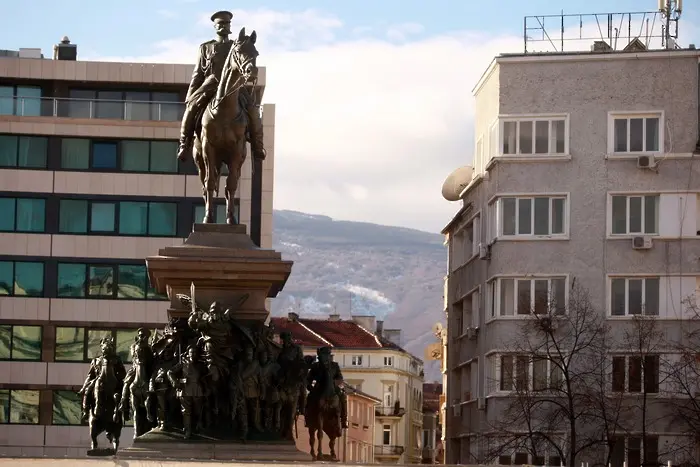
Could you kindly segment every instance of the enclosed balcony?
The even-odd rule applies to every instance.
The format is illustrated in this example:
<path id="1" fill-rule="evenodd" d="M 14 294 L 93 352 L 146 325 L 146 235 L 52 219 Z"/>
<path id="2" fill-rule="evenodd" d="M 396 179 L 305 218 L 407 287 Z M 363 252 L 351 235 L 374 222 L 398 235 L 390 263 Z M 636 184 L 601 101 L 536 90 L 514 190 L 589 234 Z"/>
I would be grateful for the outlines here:
<path id="1" fill-rule="evenodd" d="M 377 417 L 394 418 L 401 418 L 406 412 L 405 408 L 398 406 L 380 406 L 375 408 L 375 413 Z"/>

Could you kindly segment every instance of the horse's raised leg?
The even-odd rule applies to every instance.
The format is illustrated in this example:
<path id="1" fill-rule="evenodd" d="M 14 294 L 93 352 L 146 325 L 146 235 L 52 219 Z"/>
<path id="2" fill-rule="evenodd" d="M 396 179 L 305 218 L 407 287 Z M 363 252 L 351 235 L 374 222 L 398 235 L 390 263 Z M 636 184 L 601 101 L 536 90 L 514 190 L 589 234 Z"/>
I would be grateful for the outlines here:
<path id="1" fill-rule="evenodd" d="M 319 460 L 323 458 L 322 448 L 323 434 L 323 415 L 321 410 L 319 410 L 319 414 L 316 421 L 317 425 L 317 431 L 316 435 L 317 435 L 318 449 L 317 456 Z"/>

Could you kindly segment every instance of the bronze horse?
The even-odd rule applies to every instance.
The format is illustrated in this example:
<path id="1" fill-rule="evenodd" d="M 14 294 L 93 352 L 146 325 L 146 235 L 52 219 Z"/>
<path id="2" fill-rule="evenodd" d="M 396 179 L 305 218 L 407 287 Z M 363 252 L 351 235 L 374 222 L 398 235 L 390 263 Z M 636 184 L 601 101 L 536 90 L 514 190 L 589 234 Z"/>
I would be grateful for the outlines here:
<path id="1" fill-rule="evenodd" d="M 258 70 L 256 63 L 258 52 L 255 46 L 257 35 L 254 30 L 249 37 L 245 33 L 245 28 L 242 28 L 237 38 L 232 45 L 225 62 L 222 75 L 215 96 L 203 112 L 201 123 L 194 140 L 194 159 L 203 188 L 203 195 L 205 203 L 205 212 L 203 223 L 214 223 L 214 200 L 219 190 L 219 181 L 222 163 L 228 166 L 228 174 L 225 189 L 227 224 L 235 224 L 234 209 L 234 198 L 241 175 L 241 169 L 246 157 L 246 148 L 248 125 L 248 117 L 239 99 L 253 98 L 243 94 L 244 87 L 248 81 L 257 79 Z"/>
<path id="2" fill-rule="evenodd" d="M 314 378 L 314 383 L 310 390 L 307 401 L 306 414 L 305 418 L 309 433 L 310 451 L 313 460 L 325 460 L 321 449 L 324 431 L 329 438 L 330 460 L 334 461 L 338 460 L 335 450 L 335 441 L 342 436 L 340 421 L 340 400 L 336 392 L 334 379 L 332 373 L 332 368 L 325 368 L 317 362 L 310 372 L 310 378 Z M 319 448 L 315 451 L 316 440 Z"/>

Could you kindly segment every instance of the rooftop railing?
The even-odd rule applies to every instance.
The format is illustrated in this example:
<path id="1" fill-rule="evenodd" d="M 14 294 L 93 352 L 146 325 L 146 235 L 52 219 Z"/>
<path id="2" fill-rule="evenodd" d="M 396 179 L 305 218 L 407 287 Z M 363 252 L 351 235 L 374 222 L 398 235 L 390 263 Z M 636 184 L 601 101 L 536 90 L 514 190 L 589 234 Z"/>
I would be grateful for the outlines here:
<path id="1" fill-rule="evenodd" d="M 153 121 L 176 122 L 181 121 L 184 110 L 184 104 L 180 102 L 134 101 L 120 101 L 96 99 L 19 97 L 0 97 L 0 115 L 30 116 L 37 117 L 56 117 L 90 119 L 105 119 L 135 121 Z"/>

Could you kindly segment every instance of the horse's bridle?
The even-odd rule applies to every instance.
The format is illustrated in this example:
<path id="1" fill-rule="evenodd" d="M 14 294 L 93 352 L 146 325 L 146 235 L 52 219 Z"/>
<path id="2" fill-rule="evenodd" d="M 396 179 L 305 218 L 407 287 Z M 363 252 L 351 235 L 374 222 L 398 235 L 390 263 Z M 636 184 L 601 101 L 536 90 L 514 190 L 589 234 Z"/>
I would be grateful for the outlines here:
<path id="1" fill-rule="evenodd" d="M 248 64 L 251 61 L 241 62 L 240 57 L 236 49 L 245 42 L 240 43 L 236 40 L 233 44 L 229 54 L 241 76 L 238 80 L 243 82 L 235 86 L 223 96 L 219 100 L 212 108 L 215 109 L 219 106 L 222 101 L 246 85 L 251 75 L 244 73 L 244 66 Z M 258 78 L 257 73 L 252 83 L 254 88 L 257 84 Z M 245 41 L 250 40 L 247 37 Z"/>

